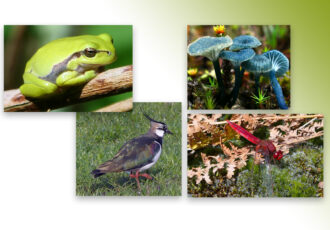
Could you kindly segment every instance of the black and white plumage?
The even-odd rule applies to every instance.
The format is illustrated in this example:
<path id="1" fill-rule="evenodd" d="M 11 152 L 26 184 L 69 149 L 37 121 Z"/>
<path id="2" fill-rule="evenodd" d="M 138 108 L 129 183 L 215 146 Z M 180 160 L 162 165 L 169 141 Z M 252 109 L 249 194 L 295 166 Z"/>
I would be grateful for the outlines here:
<path id="1" fill-rule="evenodd" d="M 148 132 L 136 138 L 134 138 L 128 141 L 123 145 L 115 156 L 110 160 L 102 164 L 96 169 L 90 173 L 96 178 L 106 173 L 115 172 L 123 172 L 121 171 L 129 172 L 131 178 L 136 178 L 139 187 L 139 182 L 138 177 L 141 176 L 151 179 L 149 175 L 145 173 L 140 175 L 139 173 L 148 169 L 154 165 L 158 160 L 161 154 L 162 150 L 162 141 L 165 134 L 172 134 L 172 132 L 168 129 L 166 124 L 152 119 L 148 115 L 144 114 L 146 118 L 150 121 L 150 128 Z"/>

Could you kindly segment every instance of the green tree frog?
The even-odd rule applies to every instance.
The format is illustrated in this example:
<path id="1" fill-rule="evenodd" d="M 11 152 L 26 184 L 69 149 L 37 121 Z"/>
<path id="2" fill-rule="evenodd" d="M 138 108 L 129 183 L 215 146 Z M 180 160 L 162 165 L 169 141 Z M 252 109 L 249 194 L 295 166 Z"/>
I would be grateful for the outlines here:
<path id="1" fill-rule="evenodd" d="M 48 98 L 58 94 L 64 90 L 74 86 L 86 83 L 95 77 L 101 67 L 113 63 L 116 59 L 116 55 L 112 37 L 107 34 L 102 34 L 98 35 L 86 35 L 62 38 L 50 42 L 39 49 L 27 63 L 23 76 L 24 83 L 20 88 L 21 93 L 27 97 L 41 99 Z"/>

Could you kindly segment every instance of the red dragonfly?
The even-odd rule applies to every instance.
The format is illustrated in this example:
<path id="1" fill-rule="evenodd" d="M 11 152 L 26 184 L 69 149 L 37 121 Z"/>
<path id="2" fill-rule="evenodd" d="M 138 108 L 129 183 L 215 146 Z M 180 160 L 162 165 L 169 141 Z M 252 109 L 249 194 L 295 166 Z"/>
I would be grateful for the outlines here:
<path id="1" fill-rule="evenodd" d="M 271 156 L 275 159 L 280 160 L 283 156 L 283 155 L 282 151 L 276 151 L 276 148 L 272 142 L 273 141 L 267 140 L 262 140 L 257 137 L 256 137 L 242 127 L 233 123 L 228 120 L 226 122 L 229 124 L 232 129 L 233 129 L 242 136 L 252 143 L 256 145 L 256 152 L 260 153 L 264 156 L 268 158 L 270 156 Z"/>

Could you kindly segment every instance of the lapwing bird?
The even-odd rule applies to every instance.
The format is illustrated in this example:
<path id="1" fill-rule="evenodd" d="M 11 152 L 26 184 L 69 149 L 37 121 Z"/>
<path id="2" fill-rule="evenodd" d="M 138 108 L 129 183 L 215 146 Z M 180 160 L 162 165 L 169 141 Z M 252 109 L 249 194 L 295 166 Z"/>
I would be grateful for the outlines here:
<path id="1" fill-rule="evenodd" d="M 161 154 L 162 150 L 162 141 L 165 134 L 173 134 L 167 127 L 165 123 L 154 120 L 144 113 L 144 115 L 150 122 L 150 127 L 149 131 L 145 134 L 138 137 L 130 140 L 123 145 L 120 149 L 118 153 L 110 160 L 102 164 L 96 169 L 90 173 L 96 178 L 106 173 L 117 172 L 130 172 L 130 178 L 135 178 L 137 182 L 138 189 L 140 190 L 140 186 L 139 179 L 140 176 L 144 177 L 148 179 L 152 179 L 152 177 L 146 173 L 139 174 L 141 172 L 147 170 L 155 164 L 159 158 Z"/>

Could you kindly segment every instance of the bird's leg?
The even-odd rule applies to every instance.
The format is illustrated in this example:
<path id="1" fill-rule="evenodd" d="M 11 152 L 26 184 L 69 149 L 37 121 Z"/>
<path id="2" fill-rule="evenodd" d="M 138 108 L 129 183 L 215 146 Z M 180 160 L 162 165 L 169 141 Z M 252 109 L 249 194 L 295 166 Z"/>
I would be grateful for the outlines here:
<path id="1" fill-rule="evenodd" d="M 138 190 L 140 190 L 140 185 L 138 177 L 139 179 L 139 171 L 137 170 L 135 174 L 135 176 L 132 172 L 130 175 L 130 178 L 135 178 L 137 182 Z"/>
<path id="2" fill-rule="evenodd" d="M 150 175 L 146 173 L 140 174 L 139 175 L 139 171 L 136 171 L 135 174 L 131 172 L 130 174 L 130 178 L 135 178 L 137 182 L 138 189 L 140 190 L 140 188 L 139 177 L 141 176 L 151 180 L 153 179 Z"/>
<path id="3" fill-rule="evenodd" d="M 148 174 L 146 173 L 142 173 L 144 174 L 140 174 L 140 176 L 144 177 L 150 180 L 154 179 Z"/>
<path id="4" fill-rule="evenodd" d="M 137 169 L 135 176 L 136 182 L 137 180 L 138 190 L 140 190 L 139 176 L 139 172 Z"/>

